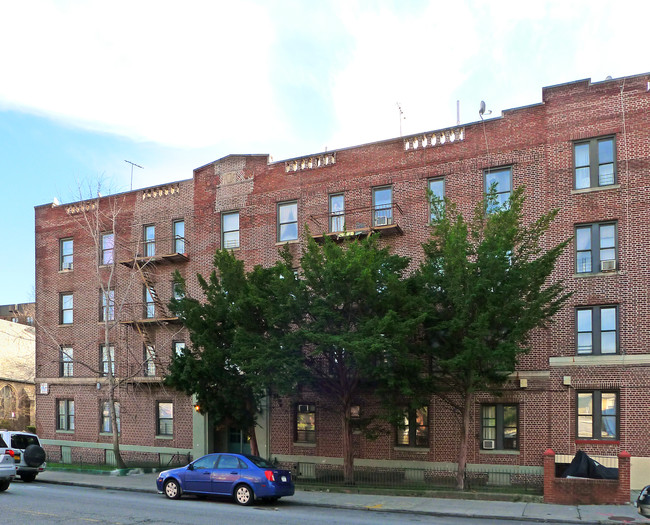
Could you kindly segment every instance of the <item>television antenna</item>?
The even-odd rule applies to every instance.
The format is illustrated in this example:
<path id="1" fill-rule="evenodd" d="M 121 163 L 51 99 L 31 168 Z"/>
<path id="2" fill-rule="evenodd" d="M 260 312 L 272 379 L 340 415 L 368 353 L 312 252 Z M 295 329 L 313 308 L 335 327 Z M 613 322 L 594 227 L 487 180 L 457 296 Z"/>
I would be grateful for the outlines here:
<path id="1" fill-rule="evenodd" d="M 130 164 L 131 166 L 131 191 L 133 188 L 133 168 L 134 166 L 140 168 L 140 169 L 144 169 L 143 167 L 133 162 L 126 160 L 125 161 L 125 162 Z"/>

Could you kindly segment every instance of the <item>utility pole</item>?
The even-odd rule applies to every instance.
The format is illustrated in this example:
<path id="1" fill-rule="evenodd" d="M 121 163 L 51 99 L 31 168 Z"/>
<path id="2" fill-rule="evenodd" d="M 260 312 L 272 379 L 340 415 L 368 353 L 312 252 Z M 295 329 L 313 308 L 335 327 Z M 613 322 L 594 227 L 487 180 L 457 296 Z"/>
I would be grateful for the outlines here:
<path id="1" fill-rule="evenodd" d="M 126 160 L 125 161 L 125 162 L 130 164 L 131 166 L 131 189 L 130 187 L 131 191 L 133 187 L 133 168 L 134 166 L 140 168 L 140 169 L 144 169 L 143 167 L 130 161 Z"/>

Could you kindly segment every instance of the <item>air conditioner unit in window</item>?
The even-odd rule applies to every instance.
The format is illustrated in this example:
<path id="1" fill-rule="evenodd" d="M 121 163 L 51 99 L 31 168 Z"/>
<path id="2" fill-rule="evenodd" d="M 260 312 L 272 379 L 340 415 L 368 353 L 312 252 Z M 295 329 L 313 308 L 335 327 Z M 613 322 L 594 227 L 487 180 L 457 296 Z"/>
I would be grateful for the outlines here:
<path id="1" fill-rule="evenodd" d="M 239 247 L 239 242 L 240 241 L 232 239 L 234 240 L 226 240 L 225 243 L 225 248 L 235 248 Z"/>
<path id="2" fill-rule="evenodd" d="M 62 263 L 62 269 L 65 270 L 72 270 L 73 268 L 73 264 L 72 262 Z"/>
<path id="3" fill-rule="evenodd" d="M 301 413 L 306 413 L 310 412 L 309 407 L 310 409 L 310 405 L 304 404 L 300 404 L 302 405 L 298 405 L 298 412 Z"/>
<path id="4" fill-rule="evenodd" d="M 375 219 L 375 226 L 383 226 L 387 225 L 388 221 L 388 217 L 386 216 L 377 216 Z"/>
<path id="5" fill-rule="evenodd" d="M 602 272 L 608 272 L 615 271 L 616 269 L 616 260 L 602 260 L 600 264 L 601 273 Z"/>
<path id="6" fill-rule="evenodd" d="M 486 450 L 493 450 L 495 447 L 495 441 L 493 440 L 483 440 L 482 443 L 482 448 Z"/>

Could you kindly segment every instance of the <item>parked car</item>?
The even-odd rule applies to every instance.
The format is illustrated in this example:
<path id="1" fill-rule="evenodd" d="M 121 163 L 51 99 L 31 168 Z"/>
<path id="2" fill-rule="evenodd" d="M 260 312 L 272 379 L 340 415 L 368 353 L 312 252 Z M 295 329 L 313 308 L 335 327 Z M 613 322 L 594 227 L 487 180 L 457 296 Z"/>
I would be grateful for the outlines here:
<path id="1" fill-rule="evenodd" d="M 34 481 L 38 473 L 43 472 L 46 467 L 46 454 L 37 435 L 32 433 L 16 431 L 0 430 L 0 454 L 13 453 L 13 459 L 17 468 L 17 475 L 25 482 L 30 482 Z"/>
<path id="2" fill-rule="evenodd" d="M 186 466 L 161 472 L 157 479 L 157 489 L 171 499 L 178 499 L 184 494 L 207 495 L 219 495 L 232 496 L 240 505 L 252 505 L 255 499 L 275 501 L 281 497 L 293 495 L 295 490 L 290 471 L 277 469 L 271 462 L 257 456 L 238 454 L 222 454 L 217 453 L 204 456 Z"/>
<path id="3" fill-rule="evenodd" d="M 14 479 L 16 474 L 16 468 L 13 453 L 9 453 L 5 454 L 0 454 L 0 492 L 7 490 Z"/>
<path id="4" fill-rule="evenodd" d="M 642 516 L 650 518 L 650 485 L 647 485 L 641 492 L 637 499 L 636 504 L 638 511 Z"/>

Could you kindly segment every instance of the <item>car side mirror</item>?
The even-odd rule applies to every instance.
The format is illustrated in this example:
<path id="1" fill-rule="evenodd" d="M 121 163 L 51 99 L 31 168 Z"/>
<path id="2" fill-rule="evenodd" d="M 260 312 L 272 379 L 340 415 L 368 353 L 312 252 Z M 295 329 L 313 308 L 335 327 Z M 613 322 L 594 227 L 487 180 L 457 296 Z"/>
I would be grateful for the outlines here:
<path id="1" fill-rule="evenodd" d="M 194 470 L 193 464 L 189 464 L 187 467 L 187 470 Z"/>

